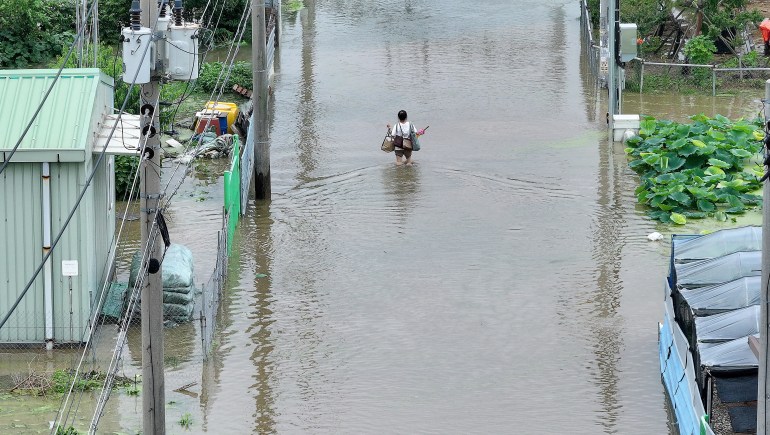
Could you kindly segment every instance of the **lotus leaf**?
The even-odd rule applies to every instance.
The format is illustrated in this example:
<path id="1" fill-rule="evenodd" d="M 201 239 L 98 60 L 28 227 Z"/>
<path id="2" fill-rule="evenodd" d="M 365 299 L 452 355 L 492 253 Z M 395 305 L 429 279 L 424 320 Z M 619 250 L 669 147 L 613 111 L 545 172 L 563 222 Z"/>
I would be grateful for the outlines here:
<path id="1" fill-rule="evenodd" d="M 701 210 L 705 212 L 712 212 L 716 210 L 716 206 L 710 201 L 703 199 L 699 199 L 697 202 L 697 206 L 699 210 Z"/>
<path id="2" fill-rule="evenodd" d="M 712 158 L 708 160 L 709 164 L 713 167 L 722 168 L 729 168 L 732 166 L 731 164 L 719 159 L 713 158 Z"/>
<path id="3" fill-rule="evenodd" d="M 669 197 L 674 200 L 683 205 L 688 206 L 691 204 L 692 200 L 689 195 L 683 192 L 675 192 L 671 194 L 670 193 Z"/>
<path id="4" fill-rule="evenodd" d="M 646 153 L 642 153 L 643 158 L 644 162 L 652 166 L 658 164 L 661 158 L 662 157 L 656 154 Z"/>
<path id="5" fill-rule="evenodd" d="M 653 117 L 653 119 L 646 119 L 640 122 L 640 127 L 639 136 L 644 137 L 650 136 L 655 132 L 656 126 L 656 121 Z"/>
<path id="6" fill-rule="evenodd" d="M 726 138 L 725 134 L 717 130 L 712 129 L 708 131 L 708 135 L 715 140 L 720 141 L 724 141 Z"/>
<path id="7" fill-rule="evenodd" d="M 640 185 L 635 191 L 638 201 L 651 206 L 650 217 L 665 222 L 676 222 L 688 218 L 701 218 L 712 213 L 717 220 L 727 220 L 727 213 L 740 213 L 759 202 L 760 197 L 745 192 L 751 192 L 761 187 L 757 179 L 763 175 L 763 168 L 755 167 L 743 169 L 745 162 L 762 149 L 761 135 L 755 132 L 761 128 L 760 120 L 750 123 L 740 120 L 733 123 L 726 117 L 719 115 L 711 119 L 701 114 L 693 116 L 691 125 L 643 117 L 642 126 L 643 133 L 627 142 L 626 153 L 629 157 L 629 166 L 640 175 Z M 717 204 L 724 204 L 727 210 L 719 210 Z"/>
<path id="8" fill-rule="evenodd" d="M 672 212 L 670 216 L 671 221 L 679 225 L 683 225 L 687 223 L 687 219 L 683 214 L 675 213 L 677 212 Z"/>

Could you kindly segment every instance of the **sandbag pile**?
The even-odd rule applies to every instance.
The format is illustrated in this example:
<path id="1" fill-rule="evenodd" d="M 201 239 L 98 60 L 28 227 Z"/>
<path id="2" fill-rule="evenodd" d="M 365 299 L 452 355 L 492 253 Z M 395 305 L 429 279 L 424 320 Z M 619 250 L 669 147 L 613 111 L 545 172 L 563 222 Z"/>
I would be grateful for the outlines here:
<path id="1" fill-rule="evenodd" d="M 192 253 L 187 247 L 177 244 L 171 244 L 168 248 L 162 263 L 162 282 L 163 290 L 164 322 L 185 323 L 191 320 L 195 302 L 194 271 Z M 141 252 L 137 250 L 132 259 L 129 280 L 129 288 L 133 288 L 139 274 L 141 258 Z M 140 309 L 135 311 L 135 317 L 140 317 Z"/>

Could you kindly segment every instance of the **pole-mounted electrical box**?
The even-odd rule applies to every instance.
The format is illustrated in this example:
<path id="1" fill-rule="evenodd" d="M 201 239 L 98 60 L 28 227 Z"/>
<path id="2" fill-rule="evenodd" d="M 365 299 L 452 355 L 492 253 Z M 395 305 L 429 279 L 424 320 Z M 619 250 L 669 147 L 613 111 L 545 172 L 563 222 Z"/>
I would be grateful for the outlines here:
<path id="1" fill-rule="evenodd" d="M 152 30 L 141 26 L 138 30 L 128 27 L 123 29 L 122 33 L 123 47 L 123 79 L 125 83 L 145 84 L 150 82 L 151 70 L 152 48 L 148 47 L 152 42 Z"/>
<path id="2" fill-rule="evenodd" d="M 631 23 L 619 23 L 620 33 L 620 51 L 619 55 L 622 62 L 627 62 L 637 58 L 637 24 Z"/>
<path id="3" fill-rule="evenodd" d="M 200 29 L 199 25 L 186 23 L 180 26 L 173 24 L 170 26 L 166 46 L 168 61 L 168 68 L 167 72 L 172 79 L 187 81 L 198 79 L 198 37 Z"/>

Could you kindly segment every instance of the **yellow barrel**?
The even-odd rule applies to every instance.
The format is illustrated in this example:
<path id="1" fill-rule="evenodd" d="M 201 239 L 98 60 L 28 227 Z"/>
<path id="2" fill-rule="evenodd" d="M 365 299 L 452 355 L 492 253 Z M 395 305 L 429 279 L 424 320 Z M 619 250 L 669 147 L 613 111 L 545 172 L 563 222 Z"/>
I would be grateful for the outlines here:
<path id="1" fill-rule="evenodd" d="M 232 126 L 235 121 L 237 116 L 238 110 L 237 104 L 233 103 L 226 102 L 222 102 L 208 101 L 205 106 L 206 110 L 212 110 L 227 114 L 227 132 L 232 133 Z"/>

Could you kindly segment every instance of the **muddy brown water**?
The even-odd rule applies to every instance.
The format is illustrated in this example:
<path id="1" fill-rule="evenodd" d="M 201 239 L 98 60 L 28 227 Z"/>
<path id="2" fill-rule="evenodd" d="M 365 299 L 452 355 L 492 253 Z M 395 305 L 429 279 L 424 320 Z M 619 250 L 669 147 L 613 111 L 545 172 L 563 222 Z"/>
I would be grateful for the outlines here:
<path id="1" fill-rule="evenodd" d="M 271 203 L 251 203 L 238 229 L 211 360 L 203 364 L 197 323 L 166 331 L 167 426 L 170 434 L 184 432 L 178 421 L 189 413 L 192 433 L 669 433 L 673 428 L 658 370 L 657 323 L 661 318 L 667 243 L 649 243 L 646 234 L 696 231 L 714 224 L 705 222 L 674 230 L 648 220 L 632 194 L 638 180 L 627 167 L 622 145 L 607 142 L 604 93 L 596 90 L 581 58 L 578 4 L 570 0 L 481 2 L 405 0 L 369 3 L 307 0 L 300 13 L 284 13 L 270 119 L 273 197 Z M 186 179 L 168 217 L 172 238 L 191 247 L 196 257 L 196 279 L 203 283 L 211 273 L 222 198 L 221 163 Z M 680 120 L 698 112 L 735 118 L 757 113 L 760 90 L 755 95 L 689 96 L 624 94 L 624 111 Z M 393 155 L 378 151 L 386 126 L 403 107 L 418 127 L 430 126 L 412 167 L 395 167 Z M 1 396 L 0 431 L 45 432 L 59 401 Z M 135 433 L 141 426 L 141 399 L 120 392 L 111 395 L 99 432 Z M 130 376 L 141 371 L 139 330 L 130 335 L 120 372 Z M 3 374 L 26 369 L 31 353 L 17 354 L 3 362 Z M 76 424 L 85 429 L 93 411 L 94 394 L 84 396 Z M 66 365 L 77 355 L 65 352 L 38 363 L 51 367 Z M 108 356 L 114 342 L 107 327 L 96 352 Z M 138 225 L 129 223 L 127 252 L 138 247 Z M 118 263 L 123 278 L 127 278 L 127 254 Z M 757 223 L 756 215 L 731 224 Z"/>

